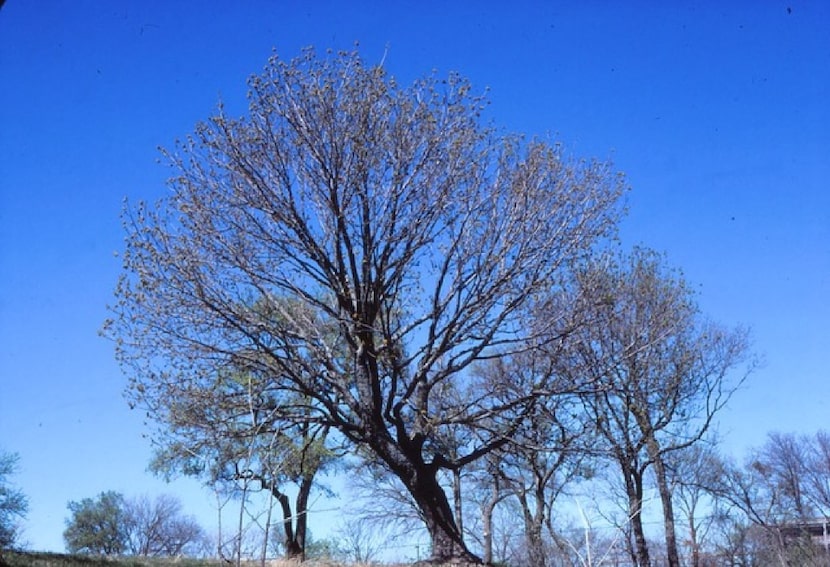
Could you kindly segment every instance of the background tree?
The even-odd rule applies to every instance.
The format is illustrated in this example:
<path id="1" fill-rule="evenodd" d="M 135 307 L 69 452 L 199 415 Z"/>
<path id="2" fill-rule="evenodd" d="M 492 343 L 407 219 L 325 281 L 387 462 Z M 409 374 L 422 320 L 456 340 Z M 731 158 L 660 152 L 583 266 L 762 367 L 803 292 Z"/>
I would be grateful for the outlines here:
<path id="1" fill-rule="evenodd" d="M 232 372 L 215 374 L 209 388 L 204 380 L 195 387 L 190 383 L 167 383 L 165 396 L 169 401 L 155 413 L 164 423 L 154 436 L 159 447 L 151 468 L 165 475 L 178 471 L 202 478 L 209 485 L 221 484 L 239 499 L 243 517 L 249 493 L 265 491 L 274 499 L 281 514 L 280 524 L 284 533 L 281 539 L 285 555 L 290 558 L 302 557 L 305 549 L 309 499 L 317 475 L 336 461 L 336 453 L 326 446 L 328 427 L 283 418 L 283 412 L 308 402 L 271 390 L 271 381 L 252 372 Z M 267 549 L 271 523 L 278 521 L 271 517 L 269 505 L 262 530 L 264 535 L 263 550 Z M 296 496 L 292 505 L 287 486 L 296 485 Z M 235 542 L 241 543 L 241 534 L 237 532 Z M 235 555 L 240 556 L 237 544 Z"/>
<path id="2" fill-rule="evenodd" d="M 125 215 L 128 242 L 113 320 L 108 327 L 134 391 L 144 389 L 151 411 L 162 401 L 165 383 L 194 383 L 229 368 L 244 368 L 270 378 L 274 388 L 313 401 L 283 418 L 331 427 L 371 454 L 402 482 L 420 510 L 432 540 L 432 559 L 478 561 L 466 548 L 439 474 L 458 469 L 504 444 L 521 420 L 522 410 L 544 385 L 518 390 L 507 404 L 479 395 L 459 407 L 443 407 L 437 397 L 445 382 L 464 392 L 470 366 L 480 360 L 524 349 L 548 325 L 543 319 L 526 326 L 528 312 L 561 281 L 566 268 L 615 227 L 623 184 L 606 163 L 569 159 L 560 146 L 500 133 L 480 123 L 485 102 L 461 76 L 428 77 L 403 88 L 380 67 L 366 67 L 356 53 L 319 57 L 311 51 L 288 63 L 273 57 L 262 74 L 251 78 L 248 117 L 232 120 L 221 111 L 168 154 L 176 171 L 170 197 L 154 209 L 141 206 Z M 454 457 L 432 441 L 442 428 L 467 429 L 475 443 Z"/>
<path id="3" fill-rule="evenodd" d="M 689 549 L 689 564 L 693 567 L 702 566 L 703 551 L 714 523 L 722 513 L 717 497 L 718 489 L 721 483 L 724 472 L 722 460 L 715 450 L 715 442 L 705 442 L 666 455 L 668 473 L 676 510 L 682 518 L 681 522 L 685 525 L 687 537 L 685 539 Z"/>
<path id="4" fill-rule="evenodd" d="M 127 499 L 116 491 L 101 492 L 95 499 L 87 498 L 77 502 L 69 502 L 68 509 L 72 512 L 63 535 L 69 553 L 115 555 L 158 556 L 175 556 L 191 553 L 201 554 L 206 543 L 204 531 L 193 518 L 182 515 L 181 502 L 172 496 L 159 496 L 154 501 L 146 497 Z"/>
<path id="5" fill-rule="evenodd" d="M 182 555 L 193 556 L 203 554 L 207 545 L 207 538 L 203 529 L 194 518 L 183 514 L 181 502 L 175 497 L 168 495 L 161 495 L 153 499 L 145 496 L 124 500 L 124 527 L 126 534 L 126 552 L 131 555 L 142 556 L 155 556 L 174 557 Z"/>
<path id="6" fill-rule="evenodd" d="M 378 560 L 380 555 L 386 548 L 389 537 L 383 530 L 379 530 L 376 524 L 363 518 L 355 518 L 347 517 L 340 525 L 336 531 L 339 538 L 339 546 L 348 561 L 358 564 L 371 564 Z"/>
<path id="7" fill-rule="evenodd" d="M 18 522 L 25 517 L 28 510 L 28 501 L 24 493 L 12 484 L 10 477 L 17 472 L 19 458 L 17 454 L 0 451 L 0 559 L 2 559 L 2 550 L 13 548 L 18 541 L 19 533 Z"/>
<path id="8" fill-rule="evenodd" d="M 509 442 L 488 456 L 491 490 L 496 489 L 492 500 L 498 500 L 498 492 L 502 491 L 515 500 L 523 522 L 527 562 L 530 567 L 544 567 L 552 552 L 551 546 L 556 538 L 553 507 L 560 494 L 583 473 L 591 441 L 591 431 L 580 417 L 579 401 L 573 393 L 578 383 L 568 378 L 560 383 L 562 376 L 557 375 L 561 341 L 553 341 L 545 347 L 495 360 L 481 370 L 487 389 L 497 396 L 506 390 L 499 383 L 515 384 L 524 381 L 548 384 L 550 392 L 539 396 L 527 413 L 521 426 L 516 429 Z M 550 537 L 545 538 L 546 527 Z"/>
<path id="9" fill-rule="evenodd" d="M 820 431 L 813 436 L 774 432 L 769 434 L 764 445 L 751 451 L 741 466 L 730 460 L 726 461 L 719 488 L 719 497 L 732 506 L 730 520 L 737 533 L 734 537 L 740 536 L 742 531 L 751 534 L 756 555 L 762 555 L 781 565 L 829 562 L 825 550 L 817 549 L 810 541 L 809 536 L 797 537 L 799 530 L 812 520 L 830 515 L 830 507 L 823 499 L 830 477 L 830 469 L 826 460 L 827 433 Z"/>
<path id="10" fill-rule="evenodd" d="M 830 433 L 821 429 L 811 438 L 805 438 L 803 442 L 807 445 L 806 454 L 806 464 L 805 468 L 807 497 L 812 507 L 825 517 L 830 516 Z"/>
<path id="11" fill-rule="evenodd" d="M 679 567 L 680 563 L 675 527 L 672 494 L 666 462 L 668 455 L 698 443 L 710 428 L 714 419 L 749 370 L 747 332 L 725 329 L 703 320 L 690 288 L 680 274 L 666 267 L 660 255 L 645 249 L 636 249 L 618 261 L 608 257 L 592 260 L 585 269 L 577 272 L 577 293 L 586 299 L 581 303 L 589 323 L 578 328 L 572 335 L 571 353 L 563 359 L 566 371 L 589 380 L 595 385 L 583 398 L 584 405 L 624 478 L 639 565 L 649 565 L 649 554 L 641 519 L 646 471 L 653 470 L 662 506 L 668 566 Z M 737 379 L 729 380 L 730 372 L 737 372 Z"/>
<path id="12" fill-rule="evenodd" d="M 119 555 L 125 553 L 127 544 L 126 516 L 123 495 L 116 492 L 110 491 L 100 493 L 96 499 L 86 498 L 78 502 L 70 501 L 67 506 L 71 514 L 63 535 L 69 553 L 82 553 L 112 555 Z"/>

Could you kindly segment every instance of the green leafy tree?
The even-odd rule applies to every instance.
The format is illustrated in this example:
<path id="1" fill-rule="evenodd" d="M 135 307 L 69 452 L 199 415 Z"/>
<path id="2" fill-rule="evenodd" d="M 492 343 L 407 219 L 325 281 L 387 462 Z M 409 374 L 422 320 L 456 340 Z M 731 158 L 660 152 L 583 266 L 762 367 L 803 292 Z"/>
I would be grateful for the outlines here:
<path id="1" fill-rule="evenodd" d="M 28 501 L 24 493 L 15 487 L 11 482 L 9 478 L 17 472 L 19 458 L 17 454 L 0 452 L 0 559 L 2 555 L 2 550 L 13 547 L 17 541 L 19 534 L 18 521 L 25 517 L 28 510 Z"/>
<path id="2" fill-rule="evenodd" d="M 126 527 L 128 522 L 123 494 L 111 491 L 100 493 L 96 499 L 86 498 L 78 502 L 68 502 L 68 508 L 72 515 L 63 534 L 67 550 L 71 553 L 82 553 L 112 555 L 120 555 L 126 551 L 128 540 L 128 533 Z"/>
<path id="3" fill-rule="evenodd" d="M 71 516 L 66 522 L 67 526 L 63 534 L 67 550 L 71 553 L 98 554 L 110 556 L 121 555 L 150 556 L 174 556 L 190 553 L 200 553 L 205 545 L 205 533 L 193 518 L 183 515 L 180 501 L 173 496 L 160 496 L 153 500 L 143 497 L 128 499 L 118 492 L 108 491 L 99 494 L 95 499 L 87 498 L 77 502 L 69 502 L 68 506 Z"/>
<path id="4" fill-rule="evenodd" d="M 127 243 L 114 317 L 104 330 L 117 341 L 117 354 L 136 392 L 145 389 L 150 410 L 163 406 L 168 384 L 196 384 L 222 369 L 250 369 L 269 380 L 273 390 L 296 394 L 301 411 L 284 413 L 283 419 L 331 428 L 370 454 L 400 480 L 419 509 L 432 540 L 432 561 L 479 561 L 466 547 L 441 479 L 505 444 L 538 393 L 538 384 L 521 385 L 507 402 L 477 394 L 452 407 L 440 403 L 442 390 L 468 391 L 469 370 L 478 361 L 527 349 L 549 321 L 527 325 L 528 313 L 559 284 L 567 267 L 615 229 L 623 183 L 607 163 L 569 158 L 561 146 L 499 132 L 481 121 L 487 101 L 456 73 L 443 80 L 430 76 L 403 87 L 380 66 L 367 66 L 355 52 L 319 57 L 311 50 L 291 62 L 272 57 L 262 74 L 251 78 L 248 116 L 236 120 L 220 111 L 168 154 L 175 171 L 169 198 L 156 208 L 141 206 L 125 214 Z M 462 450 L 447 454 L 437 436 L 474 440 Z"/>
<path id="5" fill-rule="evenodd" d="M 276 502 L 281 518 L 279 522 L 284 533 L 280 539 L 285 555 L 290 558 L 303 558 L 308 521 L 307 507 L 317 475 L 333 465 L 339 454 L 327 445 L 329 426 L 307 422 L 301 417 L 315 411 L 312 398 L 275 387 L 275 382 L 252 366 L 245 369 L 220 370 L 196 382 L 166 383 L 163 394 L 145 389 L 133 392 L 133 404 L 154 407 L 154 415 L 159 426 L 153 437 L 159 448 L 151 465 L 152 470 L 167 476 L 177 472 L 203 479 L 209 486 L 220 487 L 243 501 L 251 491 L 269 493 Z M 268 513 L 263 548 L 267 548 L 272 520 Z M 299 309 L 286 305 L 286 309 L 295 316 L 301 315 Z M 295 498 L 291 502 L 289 485 L 296 487 Z M 151 401 L 159 399 L 166 400 L 161 406 Z M 232 540 L 241 543 L 240 533 Z M 236 555 L 242 550 L 237 544 Z"/>

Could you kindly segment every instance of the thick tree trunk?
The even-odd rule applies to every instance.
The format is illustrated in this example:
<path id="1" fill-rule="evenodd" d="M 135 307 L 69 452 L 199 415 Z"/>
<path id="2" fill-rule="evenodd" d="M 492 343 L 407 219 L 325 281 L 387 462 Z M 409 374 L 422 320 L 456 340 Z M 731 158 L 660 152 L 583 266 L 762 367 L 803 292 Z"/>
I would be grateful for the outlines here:
<path id="1" fill-rule="evenodd" d="M 428 562 L 437 563 L 467 563 L 476 564 L 481 563 L 481 559 L 469 551 L 463 541 L 462 535 L 455 521 L 453 511 L 445 492 L 437 480 L 436 472 L 425 466 L 422 470 L 417 470 L 412 481 L 407 487 L 423 516 L 432 542 L 432 552 Z"/>
<path id="2" fill-rule="evenodd" d="M 298 494 L 296 500 L 296 519 L 295 538 L 296 546 L 300 551 L 299 559 L 305 560 L 305 553 L 307 529 L 307 522 L 308 516 L 307 512 L 308 502 L 313 483 L 313 475 L 307 475 L 301 479 Z"/>
<path id="3" fill-rule="evenodd" d="M 272 492 L 280 504 L 282 511 L 283 519 L 282 521 L 285 540 L 284 545 L 286 559 L 302 559 L 304 550 L 298 543 L 293 523 L 293 516 L 289 499 L 287 495 L 275 488 L 272 488 Z"/>
<path id="4" fill-rule="evenodd" d="M 313 475 L 301 478 L 295 503 L 296 515 L 292 511 L 289 497 L 275 486 L 271 484 L 271 492 L 280 504 L 283 518 L 282 523 L 285 540 L 284 545 L 286 559 L 297 559 L 304 562 L 305 556 L 305 548 L 307 529 L 307 508 L 309 497 L 313 483 Z"/>
<path id="5" fill-rule="evenodd" d="M 544 493 L 537 489 L 534 493 L 534 511 L 530 507 L 527 496 L 524 492 L 519 492 L 518 497 L 522 510 L 527 550 L 527 559 L 529 567 L 546 567 L 546 552 L 542 535 L 544 524 Z"/>
<path id="6" fill-rule="evenodd" d="M 542 531 L 541 526 L 534 525 L 526 527 L 527 558 L 529 567 L 546 567 L 546 553 L 542 536 Z"/>

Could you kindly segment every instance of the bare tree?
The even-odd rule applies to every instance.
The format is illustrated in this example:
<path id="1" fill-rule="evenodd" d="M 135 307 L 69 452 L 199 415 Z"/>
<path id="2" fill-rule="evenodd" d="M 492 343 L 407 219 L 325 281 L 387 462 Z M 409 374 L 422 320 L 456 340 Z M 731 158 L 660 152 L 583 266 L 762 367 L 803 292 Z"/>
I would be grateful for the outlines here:
<path id="1" fill-rule="evenodd" d="M 488 503 L 496 503 L 501 492 L 516 500 L 523 523 L 528 564 L 532 567 L 544 567 L 549 553 L 549 542 L 545 541 L 544 532 L 546 526 L 553 536 L 553 506 L 559 495 L 579 476 L 590 445 L 591 431 L 581 419 L 577 398 L 573 393 L 576 383 L 557 374 L 559 351 L 562 341 L 557 340 L 537 349 L 492 361 L 480 370 L 488 391 L 495 397 L 510 391 L 509 385 L 525 381 L 547 385 L 549 392 L 539 396 L 527 412 L 523 423 L 513 434 L 509 443 L 489 455 L 489 483 L 494 493 Z"/>
<path id="2" fill-rule="evenodd" d="M 569 159 L 560 146 L 501 134 L 480 124 L 485 98 L 473 95 L 469 83 L 454 73 L 443 81 L 431 76 L 403 88 L 380 67 L 367 67 L 354 52 L 318 58 L 312 50 L 288 63 L 273 57 L 262 74 L 251 79 L 248 118 L 233 119 L 220 112 L 168 154 L 176 171 L 170 197 L 155 208 L 141 206 L 125 214 L 127 244 L 113 321 L 106 327 L 134 389 L 163 393 L 165 383 L 197 383 L 221 369 L 244 368 L 268 377 L 274 388 L 313 402 L 282 413 L 283 420 L 330 426 L 370 452 L 401 480 L 421 511 L 432 540 L 432 559 L 478 561 L 466 548 L 438 473 L 458 469 L 502 445 L 522 420 L 518 407 L 534 398 L 541 384 L 516 393 L 507 405 L 476 396 L 457 408 L 440 407 L 435 394 L 445 382 L 463 383 L 473 362 L 525 348 L 544 323 L 525 325 L 528 311 L 558 283 L 568 263 L 582 256 L 615 226 L 623 184 L 606 163 Z M 440 428 L 471 429 L 477 442 L 453 459 L 430 442 Z M 287 300 L 308 309 L 286 309 Z"/>
<path id="3" fill-rule="evenodd" d="M 124 500 L 124 505 L 126 540 L 126 551 L 133 555 L 144 556 L 162 556 L 173 557 L 181 555 L 196 555 L 203 551 L 205 544 L 205 534 L 202 528 L 194 518 L 183 515 L 181 502 L 177 498 L 167 495 L 161 495 L 152 500 L 146 496 Z"/>
<path id="4" fill-rule="evenodd" d="M 662 505 L 668 566 L 678 567 L 680 563 L 674 523 L 672 496 L 666 464 L 667 455 L 698 443 L 709 429 L 714 419 L 752 366 L 747 357 L 748 344 L 746 331 L 725 329 L 703 320 L 688 285 L 679 274 L 665 267 L 661 256 L 644 249 L 637 249 L 619 261 L 609 257 L 594 260 L 577 275 L 577 284 L 590 324 L 579 327 L 573 335 L 571 355 L 563 358 L 571 373 L 588 375 L 596 387 L 583 397 L 584 405 L 618 466 L 625 482 L 638 565 L 649 566 L 649 554 L 641 520 L 646 470 L 653 470 Z M 729 379 L 731 372 L 739 372 L 734 380 Z"/>
<path id="5" fill-rule="evenodd" d="M 716 454 L 713 444 L 702 443 L 666 455 L 667 469 L 677 511 L 681 514 L 686 525 L 691 567 L 700 567 L 702 559 L 701 551 L 718 513 L 716 496 L 724 471 L 722 459 Z"/>
<path id="6" fill-rule="evenodd" d="M 807 497 L 811 505 L 825 516 L 830 516 L 830 435 L 827 431 L 821 430 L 816 433 L 812 439 L 806 439 L 807 446 L 806 465 L 806 483 Z"/>
<path id="7" fill-rule="evenodd" d="M 812 565 L 827 560 L 827 551 L 815 549 L 805 532 L 804 537 L 795 537 L 787 534 L 797 534 L 813 519 L 830 515 L 830 507 L 825 499 L 827 485 L 830 481 L 830 469 L 827 464 L 827 434 L 821 431 L 812 436 L 775 432 L 769 434 L 764 445 L 751 451 L 742 466 L 729 461 L 725 463 L 718 490 L 720 499 L 732 505 L 731 522 L 754 532 L 755 547 L 782 565 L 803 564 L 808 559 Z"/>
<path id="8" fill-rule="evenodd" d="M 350 560 L 358 564 L 369 564 L 378 560 L 380 554 L 386 548 L 387 536 L 383 530 L 378 530 L 377 524 L 361 518 L 347 517 L 337 530 L 339 537 L 341 548 Z"/>

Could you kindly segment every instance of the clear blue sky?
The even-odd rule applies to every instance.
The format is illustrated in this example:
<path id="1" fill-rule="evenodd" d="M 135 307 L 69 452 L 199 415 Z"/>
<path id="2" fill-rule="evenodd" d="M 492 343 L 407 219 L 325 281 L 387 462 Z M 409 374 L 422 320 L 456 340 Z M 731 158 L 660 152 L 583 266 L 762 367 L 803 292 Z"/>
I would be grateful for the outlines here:
<path id="1" fill-rule="evenodd" d="M 114 361 L 111 345 L 97 336 L 121 265 L 113 253 L 123 247 L 119 216 L 123 197 L 153 199 L 164 195 L 167 170 L 156 163 L 158 145 L 169 145 L 213 111 L 220 96 L 233 113 L 244 110 L 245 77 L 262 68 L 273 47 L 286 59 L 305 46 L 348 48 L 357 40 L 367 61 L 384 61 L 390 72 L 405 81 L 431 71 L 458 71 L 492 92 L 492 116 L 504 129 L 557 136 L 578 154 L 612 158 L 631 183 L 630 210 L 621 232 L 625 244 L 643 243 L 666 253 L 700 289 L 703 309 L 717 321 L 751 326 L 757 351 L 767 360 L 722 416 L 725 448 L 738 454 L 762 441 L 769 430 L 812 432 L 829 426 L 830 375 L 825 355 L 830 351 L 830 39 L 830 2 L 817 1 L 671 2 L 389 2 L 6 1 L 0 17 L 0 448 L 20 454 L 19 484 L 32 503 L 24 535 L 34 549 L 61 550 L 66 503 L 112 489 L 131 495 L 167 492 L 180 494 L 187 510 L 212 523 L 211 496 L 192 482 L 164 483 L 145 472 L 150 452 L 140 414 L 129 410 L 121 395 L 125 381 Z"/>

